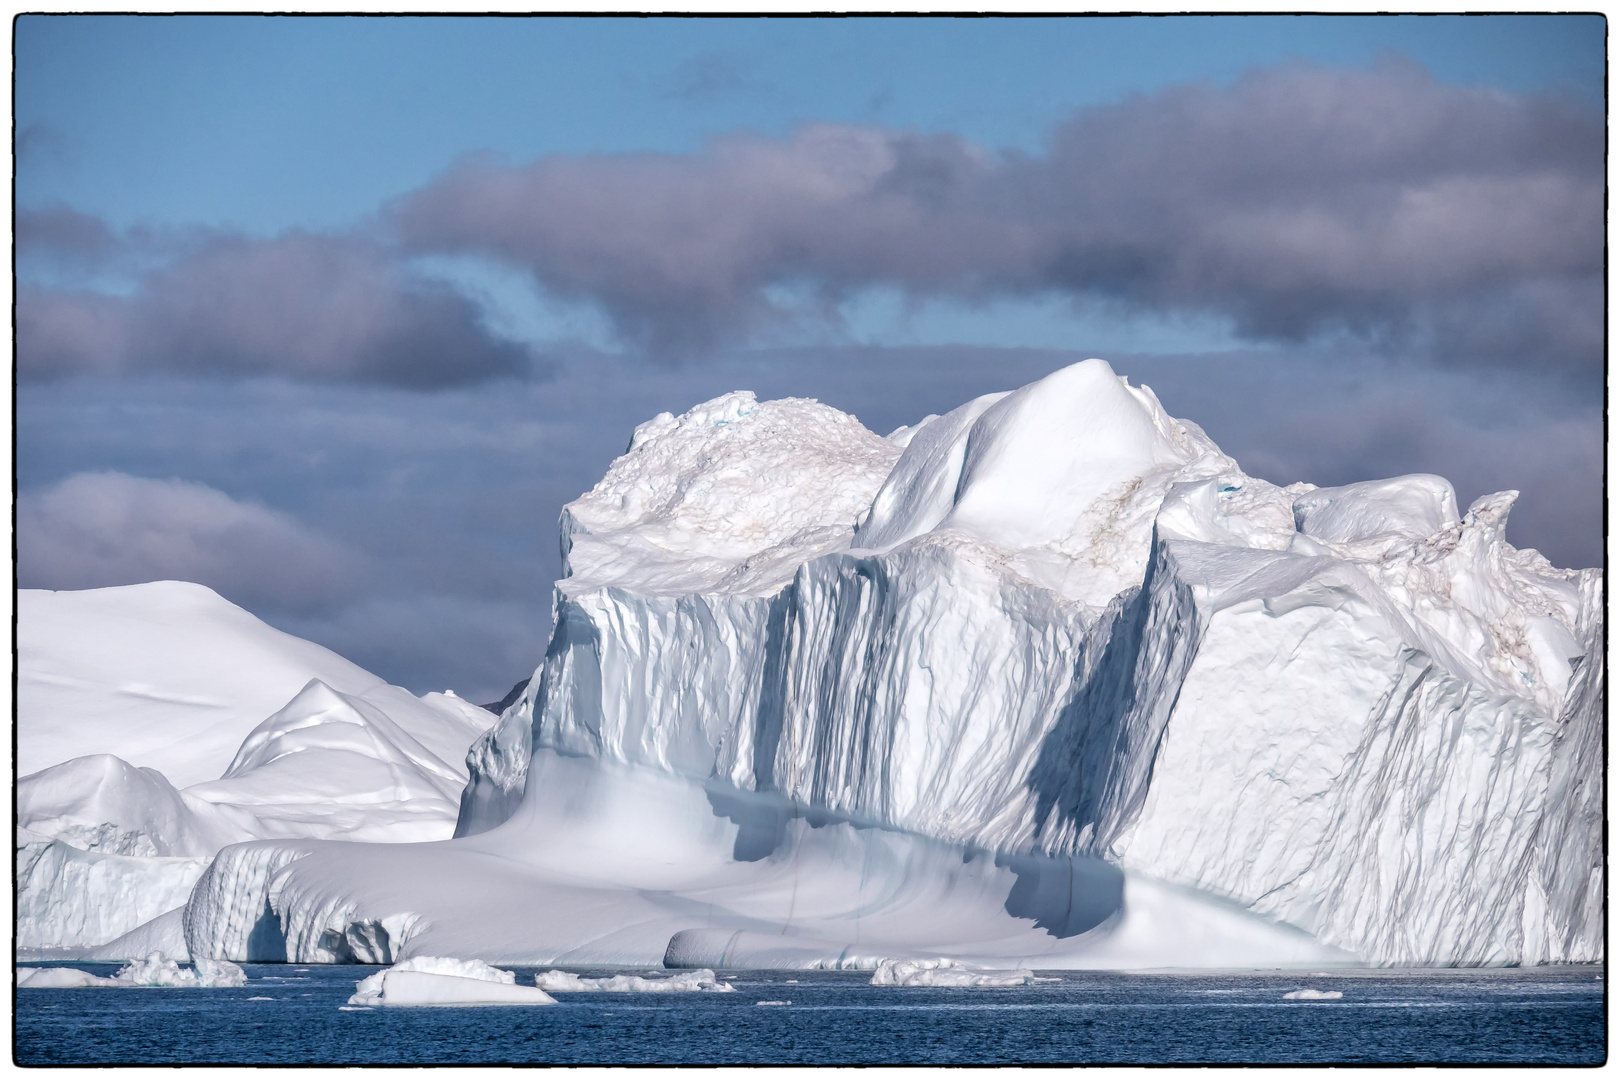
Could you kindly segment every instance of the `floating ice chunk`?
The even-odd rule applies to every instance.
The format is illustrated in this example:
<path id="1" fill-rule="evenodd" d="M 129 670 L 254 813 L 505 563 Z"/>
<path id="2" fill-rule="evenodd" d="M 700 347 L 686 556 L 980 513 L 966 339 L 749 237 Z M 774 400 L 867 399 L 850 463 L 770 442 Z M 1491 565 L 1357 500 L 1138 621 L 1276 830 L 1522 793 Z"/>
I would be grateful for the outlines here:
<path id="1" fill-rule="evenodd" d="M 1285 1000 L 1335 1000 L 1342 999 L 1343 995 L 1341 991 L 1327 991 L 1305 988 L 1289 992 L 1283 995 Z"/>
<path id="2" fill-rule="evenodd" d="M 227 960 L 196 958 L 192 970 L 181 968 L 177 962 L 158 953 L 153 953 L 144 959 L 129 962 L 112 977 L 118 985 L 148 987 L 230 988 L 244 986 L 248 978 L 242 968 Z"/>
<path id="3" fill-rule="evenodd" d="M 904 987 L 919 986 L 950 987 L 1006 987 L 1032 984 L 1036 979 L 1029 971 L 978 971 L 953 961 L 941 958 L 913 960 L 885 959 L 880 963 L 871 980 L 871 985 Z"/>
<path id="4" fill-rule="evenodd" d="M 18 969 L 18 986 L 33 988 L 122 987 L 227 988 L 244 986 L 247 980 L 245 972 L 235 964 L 227 960 L 198 959 L 192 969 L 183 968 L 175 961 L 154 952 L 143 960 L 131 961 L 112 976 L 105 978 L 77 969 L 65 968 Z"/>
<path id="5" fill-rule="evenodd" d="M 17 968 L 17 986 L 21 988 L 40 989 L 73 988 L 123 985 L 112 979 L 102 978 L 80 969 L 47 967 L 43 968 Z"/>
<path id="6" fill-rule="evenodd" d="M 390 969 L 380 974 L 376 996 L 358 993 L 349 999 L 351 1004 L 397 1006 L 547 1005 L 555 1003 L 555 999 L 540 989 L 465 977 Z"/>
<path id="7" fill-rule="evenodd" d="M 536 974 L 535 982 L 540 989 L 552 992 L 630 992 L 643 993 L 674 992 L 732 992 L 735 988 L 731 984 L 719 981 L 712 969 L 700 969 L 684 972 L 662 979 L 623 975 L 601 978 L 586 978 L 556 969 Z"/>
<path id="8" fill-rule="evenodd" d="M 514 973 L 493 967 L 481 961 L 424 956 L 412 958 L 358 982 L 357 991 L 348 1001 L 349 1006 L 459 1006 L 516 1004 L 535 1005 L 554 1004 L 555 1000 L 540 989 L 516 985 Z"/>
<path id="9" fill-rule="evenodd" d="M 765 1000 L 756 1002 L 756 1006 L 788 1006 L 792 1004 L 791 1001 L 781 1000 Z"/>

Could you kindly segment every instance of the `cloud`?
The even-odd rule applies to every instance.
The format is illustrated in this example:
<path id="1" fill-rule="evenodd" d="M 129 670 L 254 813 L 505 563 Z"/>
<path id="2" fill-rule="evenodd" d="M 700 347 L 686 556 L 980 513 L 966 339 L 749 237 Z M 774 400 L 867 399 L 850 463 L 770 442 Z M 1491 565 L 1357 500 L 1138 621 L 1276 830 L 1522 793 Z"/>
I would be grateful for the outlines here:
<path id="1" fill-rule="evenodd" d="M 411 276 L 382 248 L 359 238 L 292 232 L 265 241 L 213 232 L 173 257 L 138 274 L 133 291 L 121 295 L 24 286 L 17 295 L 18 374 L 35 378 L 80 372 L 167 371 L 245 375 L 275 373 L 302 379 L 374 382 L 428 388 L 520 373 L 530 364 L 527 348 L 489 333 L 474 302 L 448 286 Z M 106 258 L 116 243 L 104 225 L 84 215 L 57 211 L 23 217 L 18 242 L 37 252 L 79 253 L 84 258 Z"/>
<path id="2" fill-rule="evenodd" d="M 789 285 L 821 315 L 858 289 L 883 283 L 919 295 L 976 299 L 1057 294 L 1149 312 L 1218 315 L 1253 340 L 1299 342 L 1343 335 L 1452 364 L 1536 363 L 1562 370 L 1592 369 L 1601 363 L 1604 152 L 1602 121 L 1559 101 L 1440 84 L 1411 64 L 1394 62 L 1369 70 L 1330 70 L 1300 64 L 1252 72 L 1229 86 L 1183 86 L 1081 111 L 1052 131 L 1043 153 L 994 155 L 960 138 L 868 127 L 812 125 L 783 140 L 747 135 L 718 139 L 699 153 L 553 156 L 518 166 L 472 157 L 390 208 L 388 218 L 406 245 L 423 252 L 479 252 L 524 266 L 547 290 L 600 304 L 625 340 L 652 354 L 692 354 L 796 315 L 771 299 Z"/>
<path id="3" fill-rule="evenodd" d="M 14 238 L 19 251 L 62 263 L 94 266 L 106 262 L 127 245 L 102 219 L 62 206 L 54 206 L 43 210 L 19 210 L 15 216 Z"/>
<path id="4" fill-rule="evenodd" d="M 154 480 L 108 471 L 77 473 L 44 490 L 20 494 L 17 503 L 18 581 L 24 588 L 85 589 L 169 579 L 196 581 L 251 609 L 298 612 L 318 611 L 353 595 L 357 572 L 353 558 L 337 545 L 302 526 L 295 519 L 261 505 L 239 502 L 206 485 L 176 479 Z"/>

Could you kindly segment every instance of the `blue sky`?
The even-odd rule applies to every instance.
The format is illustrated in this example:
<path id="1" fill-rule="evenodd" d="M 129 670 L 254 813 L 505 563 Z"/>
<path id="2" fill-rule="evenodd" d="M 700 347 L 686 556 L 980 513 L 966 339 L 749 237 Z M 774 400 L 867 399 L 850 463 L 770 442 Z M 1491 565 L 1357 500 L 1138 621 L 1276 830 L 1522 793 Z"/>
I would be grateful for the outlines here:
<path id="1" fill-rule="evenodd" d="M 744 128 L 781 136 L 800 123 L 831 120 L 958 133 L 989 147 L 1035 150 L 1052 125 L 1074 109 L 1185 81 L 1229 81 L 1246 69 L 1296 59 L 1356 67 L 1399 52 L 1447 82 L 1488 85 L 1516 92 L 1562 92 L 1601 109 L 1605 51 L 1601 16 L 1249 17 L 1038 19 L 728 19 L 493 18 L 25 17 L 18 23 L 16 119 L 19 133 L 49 132 L 50 152 L 40 151 L 18 178 L 23 205 L 62 201 L 123 226 L 154 219 L 230 225 L 256 231 L 341 227 L 375 210 L 381 200 L 424 184 L 460 154 L 488 149 L 514 158 L 643 150 L 689 152 L 708 137 Z"/>
<path id="2" fill-rule="evenodd" d="M 732 385 L 821 397 L 882 428 L 1096 353 L 1154 387 L 1260 476 L 1330 483 L 1417 470 L 1446 472 L 1466 499 L 1510 484 L 1526 490 L 1509 535 L 1567 564 L 1600 560 L 1601 286 L 1591 266 L 1592 154 L 1601 155 L 1605 23 L 1600 16 L 1207 17 L 1028 19 L 486 19 L 28 17 L 16 22 L 16 113 L 22 344 L 17 473 L 25 500 L 58 494 L 50 529 L 88 528 L 57 489 L 83 472 L 206 485 L 302 531 L 311 566 L 345 567 L 343 588 L 210 569 L 226 595 L 413 688 L 493 694 L 533 667 L 547 631 L 557 509 L 593 481 L 649 411 L 685 408 Z M 929 228 L 874 251 L 861 237 L 901 228 L 863 196 L 828 208 L 768 179 L 786 168 L 842 177 L 881 158 L 937 171 L 949 206 Z M 1254 252 L 1255 190 L 1272 175 L 1277 205 L 1360 214 L 1334 250 L 1299 252 L 1302 224 Z M 591 249 L 592 239 L 668 200 L 720 225 L 736 207 L 738 246 L 699 266 L 681 245 L 682 222 L 656 217 Z M 183 565 L 29 563 L 28 518 L 22 527 L 24 583 L 65 587 L 186 572 Z M 351 340 L 299 307 L 342 286 L 387 316 Z M 1067 246 L 1034 263 L 973 238 L 989 214 L 1002 235 L 1061 233 Z M 1314 179 L 1291 171 L 1334 123 L 1347 163 Z M 1461 230 L 1387 216 L 1446 191 Z M 1081 239 L 1128 219 L 1129 271 Z M 197 528 L 197 508 L 173 488 L 167 528 Z M 631 280 L 665 256 L 693 277 Z M 487 217 L 496 192 L 526 199 L 508 220 Z M 1035 210 L 1006 201 L 1019 191 L 1047 192 Z M 1149 192 L 1119 162 L 1146 160 Z M 595 192 L 620 192 L 620 208 L 597 206 Z M 1378 149 L 1386 126 L 1406 150 Z M 1393 183 L 1406 193 L 1365 211 Z M 609 371 L 621 393 L 593 391 Z"/>

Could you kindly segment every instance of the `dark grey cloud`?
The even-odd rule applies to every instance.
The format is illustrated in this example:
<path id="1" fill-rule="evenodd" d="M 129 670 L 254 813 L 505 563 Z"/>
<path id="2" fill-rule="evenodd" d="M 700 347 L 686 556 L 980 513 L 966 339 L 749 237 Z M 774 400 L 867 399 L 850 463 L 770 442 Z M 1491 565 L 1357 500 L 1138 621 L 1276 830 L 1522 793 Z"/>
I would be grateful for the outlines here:
<path id="1" fill-rule="evenodd" d="M 38 210 L 19 210 L 14 217 L 14 240 L 19 250 L 40 258 L 71 265 L 94 267 L 110 262 L 129 242 L 99 218 L 60 205 Z"/>
<path id="2" fill-rule="evenodd" d="M 1412 65 L 1392 62 L 1371 70 L 1345 72 L 1298 65 L 1252 72 L 1229 86 L 1189 85 L 1082 111 L 1053 131 L 1043 153 L 995 155 L 954 136 L 817 124 L 783 140 L 743 135 L 719 139 L 698 154 L 549 157 L 519 167 L 474 157 L 393 206 L 389 219 L 407 244 L 420 251 L 487 253 L 525 267 L 550 291 L 599 303 L 627 341 L 652 354 L 693 354 L 789 317 L 772 287 L 792 286 L 819 310 L 865 286 L 887 283 L 919 295 L 978 298 L 1059 293 L 1080 301 L 1111 300 L 1138 311 L 1213 313 L 1253 340 L 1301 342 L 1339 335 L 1455 364 L 1532 363 L 1568 372 L 1601 364 L 1604 143 L 1602 120 L 1560 101 L 1440 84 Z"/>
<path id="3" fill-rule="evenodd" d="M 240 502 L 212 487 L 179 479 L 158 480 L 105 471 L 77 473 L 43 489 L 23 492 L 17 500 L 18 580 L 23 588 L 84 589 L 171 579 L 199 582 L 254 610 L 286 613 L 311 612 L 340 605 L 354 595 L 360 568 L 354 556 L 286 514 L 252 502 Z"/>
<path id="4" fill-rule="evenodd" d="M 525 372 L 531 361 L 527 348 L 489 332 L 474 301 L 445 284 L 412 275 L 378 245 L 356 237 L 319 235 L 293 231 L 268 240 L 214 233 L 196 239 L 169 258 L 136 273 L 133 290 L 118 294 L 23 286 L 17 295 L 18 372 L 25 379 L 79 372 L 168 371 L 238 374 L 278 373 L 304 379 L 366 381 L 430 388 Z M 138 242 L 128 236 L 116 237 L 92 217 L 61 210 L 21 217 L 18 242 L 26 254 L 61 253 L 105 261 Z"/>

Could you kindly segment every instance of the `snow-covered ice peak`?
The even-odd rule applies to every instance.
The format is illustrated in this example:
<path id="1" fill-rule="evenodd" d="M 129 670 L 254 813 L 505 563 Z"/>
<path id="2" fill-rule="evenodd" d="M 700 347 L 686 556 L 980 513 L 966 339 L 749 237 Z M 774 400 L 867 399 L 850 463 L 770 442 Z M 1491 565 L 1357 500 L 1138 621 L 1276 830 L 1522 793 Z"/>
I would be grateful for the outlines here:
<path id="1" fill-rule="evenodd" d="M 177 791 L 157 769 L 137 768 L 111 754 L 94 754 L 74 759 L 20 779 L 16 792 L 19 827 L 45 838 L 55 838 L 84 851 L 123 856 L 159 857 L 208 855 L 240 837 L 200 819 Z"/>
<path id="2" fill-rule="evenodd" d="M 1325 543 L 1346 548 L 1393 542 L 1425 540 L 1460 521 L 1453 486 L 1442 477 L 1428 474 L 1413 474 L 1389 479 L 1363 482 L 1332 488 L 1318 488 L 1298 496 L 1292 504 L 1297 531 Z"/>
<path id="3" fill-rule="evenodd" d="M 884 551 L 933 532 L 965 535 L 1005 553 L 1009 567 L 1035 582 L 1100 609 L 1117 593 L 1140 582 L 1145 567 L 1154 516 L 1171 484 L 1238 470 L 1196 426 L 1169 418 L 1149 388 L 1133 388 L 1103 360 L 1092 359 L 1066 367 L 1014 392 L 982 396 L 908 433 L 907 449 L 878 495 L 853 544 L 861 550 Z"/>
<path id="4" fill-rule="evenodd" d="M 786 582 L 800 563 L 846 543 L 902 449 L 868 430 L 853 417 L 808 398 L 758 402 L 752 392 L 737 391 L 699 405 L 677 418 L 666 412 L 637 428 L 626 454 L 615 460 L 600 483 L 563 509 L 564 592 L 570 596 L 604 585 L 630 587 L 643 594 L 666 595 L 702 592 L 769 594 Z"/>
<path id="5" fill-rule="evenodd" d="M 1373 579 L 1408 624 L 1409 637 L 1460 678 L 1489 686 L 1508 696 L 1532 700 L 1548 714 L 1559 710 L 1575 661 L 1585 651 L 1573 634 L 1580 613 L 1579 571 L 1557 569 L 1533 549 L 1517 550 L 1507 543 L 1503 530 L 1519 492 L 1507 491 L 1481 496 L 1459 517 L 1452 484 L 1437 475 L 1419 474 L 1307 491 L 1294 499 L 1293 514 L 1299 531 L 1288 547 L 1297 554 L 1331 556 L 1349 562 Z"/>
<path id="6" fill-rule="evenodd" d="M 17 595 L 18 709 L 18 775 L 27 775 L 88 753 L 109 753 L 138 766 L 158 769 L 176 788 L 219 778 L 246 734 L 315 677 L 344 693 L 363 694 L 384 686 L 384 680 L 324 648 L 275 629 L 204 586 L 188 582 L 160 581 L 134 585 L 76 591 L 20 590 Z"/>

